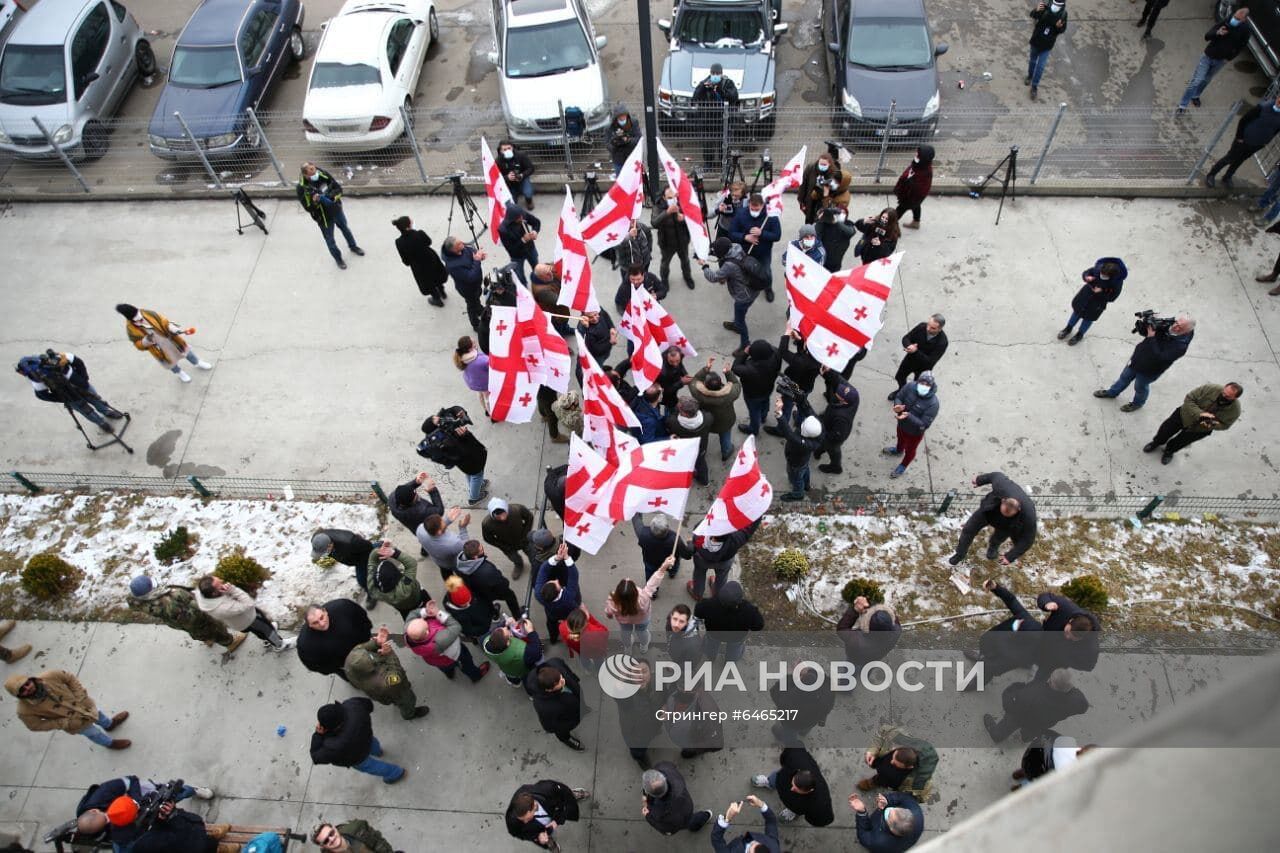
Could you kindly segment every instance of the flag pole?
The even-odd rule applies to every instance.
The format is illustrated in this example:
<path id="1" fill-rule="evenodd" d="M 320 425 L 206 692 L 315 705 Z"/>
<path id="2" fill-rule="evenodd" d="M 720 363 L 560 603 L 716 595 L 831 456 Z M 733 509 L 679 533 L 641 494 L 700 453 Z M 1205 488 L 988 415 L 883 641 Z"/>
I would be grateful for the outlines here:
<path id="1" fill-rule="evenodd" d="M 562 315 L 548 312 L 544 312 L 548 317 L 563 319 L 576 322 L 584 322 L 584 318 L 580 316 Z"/>
<path id="2" fill-rule="evenodd" d="M 678 524 L 675 536 L 675 540 L 673 544 L 673 548 L 670 556 L 674 557 L 676 554 L 680 544 L 680 534 L 682 529 L 684 518 L 683 513 L 678 523 Z"/>

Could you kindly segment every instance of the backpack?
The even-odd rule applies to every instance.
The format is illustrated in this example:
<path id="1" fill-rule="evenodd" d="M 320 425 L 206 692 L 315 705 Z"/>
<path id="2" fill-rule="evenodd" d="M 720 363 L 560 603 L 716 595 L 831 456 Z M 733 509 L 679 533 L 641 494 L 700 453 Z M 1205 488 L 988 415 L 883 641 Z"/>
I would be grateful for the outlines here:
<path id="1" fill-rule="evenodd" d="M 244 844 L 241 853 L 284 853 L 285 849 L 278 833 L 266 832 L 254 837 Z"/>
<path id="2" fill-rule="evenodd" d="M 454 468 L 455 462 L 452 446 L 452 438 L 446 430 L 436 429 L 425 437 L 416 447 L 416 451 L 420 456 L 447 468 Z"/>
<path id="3" fill-rule="evenodd" d="M 752 291 L 762 291 L 767 289 L 770 283 L 766 276 L 764 266 L 755 258 L 749 255 L 745 255 L 740 261 L 729 261 L 737 264 L 742 271 L 746 280 L 746 284 Z"/>
<path id="4" fill-rule="evenodd" d="M 569 141 L 575 141 L 581 139 L 584 135 L 586 131 L 586 123 L 584 113 L 579 107 L 574 106 L 564 107 L 564 118 L 565 132 L 566 136 Z"/>

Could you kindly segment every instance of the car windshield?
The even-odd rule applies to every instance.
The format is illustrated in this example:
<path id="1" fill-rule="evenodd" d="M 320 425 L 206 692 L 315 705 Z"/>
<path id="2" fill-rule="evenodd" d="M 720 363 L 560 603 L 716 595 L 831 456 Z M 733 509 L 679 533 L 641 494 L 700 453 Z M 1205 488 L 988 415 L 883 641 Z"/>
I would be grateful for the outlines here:
<path id="1" fill-rule="evenodd" d="M 360 63 L 345 64 L 341 63 L 320 63 L 315 66 L 310 85 L 311 89 L 346 87 L 381 84 L 380 72 L 376 67 Z"/>
<path id="2" fill-rule="evenodd" d="M 908 19 L 876 19 L 872 20 L 855 20 L 850 29 L 848 60 L 855 65 L 884 70 L 899 70 L 913 68 L 926 68 L 931 65 L 933 56 L 927 32 L 921 21 Z"/>
<path id="3" fill-rule="evenodd" d="M 175 51 L 169 77 L 170 84 L 188 88 L 212 88 L 242 81 L 237 51 L 234 46 L 211 47 L 190 47 L 178 46 Z"/>
<path id="4" fill-rule="evenodd" d="M 738 48 L 762 43 L 765 38 L 762 16 L 757 9 L 744 8 L 712 9 L 694 7 L 686 9 L 679 17 L 673 37 L 684 43 L 693 43 L 703 47 L 726 48 Z"/>
<path id="5" fill-rule="evenodd" d="M 506 45 L 506 76 L 523 78 L 544 76 L 588 67 L 592 61 L 592 53 L 583 28 L 577 19 L 569 19 L 535 26 L 508 30 Z"/>
<path id="6" fill-rule="evenodd" d="M 47 105 L 63 102 L 67 100 L 64 54 L 61 46 L 10 45 L 4 50 L 3 59 L 0 63 L 0 101 L 10 104 L 31 105 Z"/>

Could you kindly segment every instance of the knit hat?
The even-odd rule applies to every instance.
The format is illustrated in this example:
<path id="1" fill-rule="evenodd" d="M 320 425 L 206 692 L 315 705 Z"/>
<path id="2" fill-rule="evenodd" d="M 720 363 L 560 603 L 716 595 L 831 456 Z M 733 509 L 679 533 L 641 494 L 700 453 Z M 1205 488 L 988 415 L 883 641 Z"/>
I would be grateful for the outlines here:
<path id="1" fill-rule="evenodd" d="M 395 560 L 385 559 L 379 562 L 374 574 L 374 581 L 377 589 L 385 593 L 391 592 L 399 581 L 402 574 L 400 565 Z"/>
<path id="2" fill-rule="evenodd" d="M 869 622 L 869 630 L 874 631 L 892 631 L 894 627 L 893 618 L 888 612 L 881 610 L 873 614 Z"/>
<path id="3" fill-rule="evenodd" d="M 312 549 L 312 559 L 315 560 L 327 555 L 333 544 L 331 538 L 326 534 L 322 533 L 318 533 L 313 536 L 311 541 Z"/>
<path id="4" fill-rule="evenodd" d="M 124 303 L 115 305 L 115 310 L 124 317 L 129 320 L 132 320 L 138 313 L 138 309 L 132 305 Z"/>
<path id="5" fill-rule="evenodd" d="M 744 598 L 744 593 L 740 584 L 736 581 L 729 581 L 722 586 L 718 592 L 716 597 L 722 603 L 731 606 L 735 606 L 742 602 Z"/>
<path id="6" fill-rule="evenodd" d="M 842 382 L 835 388 L 835 396 L 844 403 L 848 403 L 857 398 L 857 391 L 850 383 Z"/>
<path id="7" fill-rule="evenodd" d="M 109 805 L 106 811 L 107 818 L 112 826 L 121 827 L 129 826 L 136 820 L 138 813 L 138 805 L 130 796 L 122 795 L 113 800 Z"/>
<path id="8" fill-rule="evenodd" d="M 495 497 L 490 499 L 487 505 L 488 513 L 493 514 L 500 512 L 504 513 L 508 512 L 509 508 L 508 502 L 500 498 Z"/>
<path id="9" fill-rule="evenodd" d="M 533 546 L 540 549 L 545 549 L 554 546 L 555 542 L 555 537 L 547 528 L 539 528 L 532 533 L 530 539 Z"/>
<path id="10" fill-rule="evenodd" d="M 817 417 L 810 415 L 803 420 L 800 432 L 803 438 L 816 438 L 822 434 L 822 426 Z"/>
<path id="11" fill-rule="evenodd" d="M 800 226 L 798 233 L 799 238 L 810 237 L 816 237 L 816 228 L 811 224 L 807 224 Z"/>
<path id="12" fill-rule="evenodd" d="M 448 599 L 455 607 L 464 608 L 468 606 L 472 599 L 472 595 L 468 587 L 459 578 L 456 584 L 446 584 L 448 591 Z M 457 577 L 452 576 L 451 580 Z"/>
<path id="13" fill-rule="evenodd" d="M 319 708 L 317 712 L 317 722 L 327 731 L 332 731 L 340 728 L 345 719 L 345 714 L 341 705 L 335 702 L 324 705 Z"/>
<path id="14" fill-rule="evenodd" d="M 403 484 L 395 488 L 393 494 L 393 498 L 396 505 L 402 507 L 409 507 L 414 501 L 416 493 L 416 489 L 413 485 Z"/>
<path id="15" fill-rule="evenodd" d="M 918 374 L 916 381 L 921 384 L 926 384 L 932 387 L 936 387 L 936 381 L 934 376 L 931 371 L 924 371 Z"/>
<path id="16" fill-rule="evenodd" d="M 712 242 L 710 249 L 713 255 L 718 258 L 724 258 L 727 254 L 733 244 L 731 240 L 727 237 L 720 237 Z"/>
<path id="17" fill-rule="evenodd" d="M 918 149 L 918 155 L 921 165 L 931 164 L 935 156 L 935 149 L 929 145 L 921 145 Z M 1057 1 L 1065 5 L 1066 0 L 1059 0 Z"/>
<path id="18" fill-rule="evenodd" d="M 131 580 L 129 587 L 131 594 L 135 597 L 143 597 L 152 591 L 153 587 L 153 583 L 150 578 L 144 575 L 139 575 Z"/>

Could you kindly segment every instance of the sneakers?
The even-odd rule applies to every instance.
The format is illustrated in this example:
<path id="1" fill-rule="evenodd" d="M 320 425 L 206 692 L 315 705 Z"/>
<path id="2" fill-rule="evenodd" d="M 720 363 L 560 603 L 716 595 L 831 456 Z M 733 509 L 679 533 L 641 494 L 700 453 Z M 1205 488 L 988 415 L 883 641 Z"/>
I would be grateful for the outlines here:
<path id="1" fill-rule="evenodd" d="M 957 566 L 961 563 L 963 558 L 960 555 L 956 554 L 947 559 L 947 563 L 952 566 Z"/>
<path id="2" fill-rule="evenodd" d="M 899 463 L 890 473 L 890 477 L 894 479 L 901 477 L 907 470 L 905 466 Z"/>
<path id="3" fill-rule="evenodd" d="M 191 383 L 191 377 L 183 370 L 179 369 L 176 373 L 177 377 L 184 383 Z"/>
<path id="4" fill-rule="evenodd" d="M 882 449 L 882 453 L 886 455 L 895 456 L 902 455 L 902 450 L 896 446 L 889 446 Z"/>
<path id="5" fill-rule="evenodd" d="M 198 786 L 193 786 L 194 795 L 197 799 L 204 800 L 210 800 L 215 796 L 214 792 L 211 788 Z"/>
<path id="6" fill-rule="evenodd" d="M 564 744 L 576 752 L 585 752 L 585 747 L 577 737 L 570 735 Z"/>
<path id="7" fill-rule="evenodd" d="M 587 799 L 591 796 L 590 791 L 584 788 L 578 787 L 571 788 L 571 790 L 575 799 L 579 801 Z"/>
<path id="8" fill-rule="evenodd" d="M 761 774 L 757 774 L 752 776 L 750 780 L 753 787 L 760 788 L 772 788 L 767 775 Z"/>
<path id="9" fill-rule="evenodd" d="M 1138 410 L 1143 406 L 1130 402 L 1120 407 L 1120 412 L 1130 413 Z"/>
<path id="10" fill-rule="evenodd" d="M 840 467 L 828 464 L 823 464 L 818 466 L 817 465 L 819 471 L 830 474 L 838 474 L 842 473 L 842 468 Z"/>
<path id="11" fill-rule="evenodd" d="M 197 368 L 203 370 L 213 370 L 213 364 L 203 360 L 199 360 L 196 365 Z"/>
<path id="12" fill-rule="evenodd" d="M 799 816 L 789 808 L 783 807 L 778 813 L 777 817 L 780 822 L 786 823 L 793 822 Z"/>
<path id="13" fill-rule="evenodd" d="M 780 428 L 774 425 L 764 425 L 763 428 L 764 432 L 772 436 L 779 437 L 783 437 L 784 435 Z"/>
<path id="14" fill-rule="evenodd" d="M 279 646 L 277 646 L 267 643 L 268 649 L 274 652 L 285 652 L 295 648 L 297 643 L 297 637 L 290 637 L 288 638 L 284 638 Z"/>
<path id="15" fill-rule="evenodd" d="M 129 711 L 121 711 L 114 715 L 111 719 L 109 724 L 103 727 L 105 731 L 112 731 L 128 719 L 129 715 Z"/>
<path id="16" fill-rule="evenodd" d="M 350 246 L 349 249 L 352 253 L 358 256 L 365 256 L 365 251 L 361 248 L 357 246 Z"/>
<path id="17" fill-rule="evenodd" d="M 123 750 L 131 747 L 131 740 L 125 739 L 116 739 L 106 746 L 107 748 L 113 750 Z"/>

